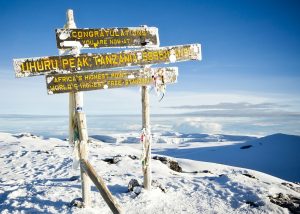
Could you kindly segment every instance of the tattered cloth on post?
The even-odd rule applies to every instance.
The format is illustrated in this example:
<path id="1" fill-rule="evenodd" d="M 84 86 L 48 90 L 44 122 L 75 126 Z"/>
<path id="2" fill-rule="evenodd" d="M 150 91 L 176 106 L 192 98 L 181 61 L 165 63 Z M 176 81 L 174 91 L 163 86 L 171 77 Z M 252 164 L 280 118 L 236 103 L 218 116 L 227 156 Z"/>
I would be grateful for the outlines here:
<path id="1" fill-rule="evenodd" d="M 74 114 L 73 117 L 73 121 L 72 123 L 74 132 L 73 141 L 74 142 L 70 142 L 72 149 L 73 157 L 73 161 L 72 168 L 74 169 L 78 169 L 80 165 L 79 148 L 80 141 L 79 134 L 78 126 L 78 122 Z M 72 49 L 68 49 L 64 50 L 61 49 L 59 50 L 60 54 L 64 54 L 67 52 L 72 55 L 77 56 L 80 54 L 80 47 L 73 47 Z M 76 111 L 81 111 L 82 109 L 82 107 L 76 107 Z M 66 30 L 68 30 L 67 28 Z"/>
<path id="2" fill-rule="evenodd" d="M 165 79 L 164 75 L 165 75 L 164 69 L 163 69 L 159 70 L 159 71 L 155 73 L 153 71 L 152 76 L 153 82 L 153 86 L 158 97 L 162 92 L 162 96 L 160 100 L 159 100 L 160 102 L 163 98 L 165 94 L 166 90 L 166 85 L 164 79 Z"/>
<path id="3" fill-rule="evenodd" d="M 74 170 L 79 168 L 80 164 L 79 149 L 80 140 L 79 137 L 79 132 L 77 122 L 75 118 L 73 116 L 73 129 L 74 131 L 73 142 L 71 142 L 71 146 L 73 151 L 72 150 L 73 156 L 73 160 L 72 167 Z"/>
<path id="4" fill-rule="evenodd" d="M 145 170 L 149 165 L 149 163 L 147 161 L 147 154 L 149 154 L 148 151 L 149 150 L 152 139 L 151 133 L 150 131 L 150 127 L 149 130 L 147 130 L 144 128 L 143 127 L 140 139 L 140 141 L 142 145 L 142 153 L 141 157 L 143 170 Z"/>

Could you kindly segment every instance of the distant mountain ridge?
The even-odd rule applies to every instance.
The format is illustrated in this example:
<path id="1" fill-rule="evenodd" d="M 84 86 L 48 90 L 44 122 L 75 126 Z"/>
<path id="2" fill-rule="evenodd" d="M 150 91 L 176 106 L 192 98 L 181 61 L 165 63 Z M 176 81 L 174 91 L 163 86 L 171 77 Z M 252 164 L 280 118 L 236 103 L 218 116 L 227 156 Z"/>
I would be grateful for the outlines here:
<path id="1" fill-rule="evenodd" d="M 263 137 L 256 139 L 254 139 L 246 142 L 250 143 L 254 143 L 256 142 L 263 143 L 270 143 L 268 142 L 276 143 L 285 142 L 292 143 L 296 143 L 300 144 L 300 136 L 294 135 L 290 135 L 281 133 L 278 133 L 274 134 Z"/>

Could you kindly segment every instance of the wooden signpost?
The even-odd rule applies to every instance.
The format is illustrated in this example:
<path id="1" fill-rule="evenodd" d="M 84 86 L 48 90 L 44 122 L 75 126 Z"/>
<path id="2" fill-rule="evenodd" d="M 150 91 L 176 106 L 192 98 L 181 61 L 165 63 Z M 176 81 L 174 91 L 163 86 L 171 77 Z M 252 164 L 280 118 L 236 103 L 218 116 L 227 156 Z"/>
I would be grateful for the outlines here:
<path id="1" fill-rule="evenodd" d="M 142 128 L 141 142 L 143 146 L 142 165 L 142 169 L 144 177 L 144 187 L 147 191 L 151 189 L 151 144 L 152 140 L 150 126 L 149 85 L 153 85 L 157 89 L 164 89 L 166 84 L 176 83 L 178 74 L 178 68 L 174 67 L 156 68 L 150 68 L 149 65 L 162 63 L 166 64 L 191 60 L 201 60 L 202 57 L 200 44 L 195 44 L 163 47 L 159 47 L 158 29 L 154 27 L 111 28 L 89 29 L 77 29 L 74 19 L 72 10 L 67 10 L 67 23 L 63 29 L 56 29 L 56 37 L 58 49 L 63 50 L 65 54 L 58 56 L 41 57 L 18 59 L 13 60 L 14 68 L 16 77 L 24 77 L 42 75 L 46 75 L 46 82 L 48 94 L 69 93 L 69 140 L 78 153 L 80 160 L 80 169 L 82 185 L 82 196 L 85 208 L 90 206 L 90 193 L 91 189 L 90 182 L 92 180 L 107 203 L 113 213 L 121 213 L 122 210 L 118 203 L 113 197 L 100 175 L 98 175 L 88 160 L 88 147 L 87 142 L 88 138 L 86 122 L 86 117 L 82 110 L 83 106 L 83 95 L 82 91 L 138 86 L 142 87 L 141 95 L 142 109 Z M 98 54 L 92 53 L 84 54 L 80 54 L 80 49 L 85 48 L 101 48 L 103 47 L 130 47 L 141 48 L 137 50 L 128 50 L 116 53 L 104 53 Z M 108 70 L 112 68 L 121 68 L 140 65 L 140 69 L 122 70 Z M 93 72 L 82 72 L 84 71 L 95 71 Z"/>
<path id="2" fill-rule="evenodd" d="M 116 88 L 136 86 L 152 85 L 156 83 L 163 84 L 171 83 L 175 83 L 177 79 L 178 73 L 178 67 L 168 67 L 166 68 L 154 68 L 130 70 L 109 71 L 99 72 L 69 73 L 71 74 L 51 74 L 46 76 L 46 81 L 48 92 L 48 94 L 66 93 L 69 92 L 86 91 L 104 89 Z"/>
<path id="3" fill-rule="evenodd" d="M 115 28 L 86 29 L 56 29 L 56 34 L 57 48 L 62 49 L 68 48 L 76 46 L 82 48 L 120 47 L 139 47 L 143 46 L 148 47 L 158 47 L 159 45 L 158 29 L 154 27 L 149 27 L 145 26 L 143 27 Z"/>
<path id="4" fill-rule="evenodd" d="M 74 148 L 74 152 L 76 153 L 80 160 L 88 160 L 88 144 L 87 146 L 88 137 L 86 121 L 86 115 L 82 112 L 83 106 L 83 92 L 70 92 L 69 95 L 69 142 Z M 83 169 L 82 165 L 80 165 L 81 186 L 82 192 L 82 199 L 85 207 L 89 207 L 91 199 L 90 195 L 91 189 L 91 183 L 88 174 Z M 76 25 L 74 19 L 73 10 L 67 10 L 67 21 L 64 29 L 75 29 Z M 72 47 L 67 53 L 80 54 L 80 50 L 76 47 Z M 60 55 L 63 52 L 59 51 Z"/>

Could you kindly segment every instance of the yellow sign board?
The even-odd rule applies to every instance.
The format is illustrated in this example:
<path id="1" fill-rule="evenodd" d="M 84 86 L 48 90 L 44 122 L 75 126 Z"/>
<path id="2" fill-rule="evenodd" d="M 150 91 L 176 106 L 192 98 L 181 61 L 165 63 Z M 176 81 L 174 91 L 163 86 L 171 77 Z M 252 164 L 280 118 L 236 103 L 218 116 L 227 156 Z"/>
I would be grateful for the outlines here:
<path id="1" fill-rule="evenodd" d="M 186 45 L 165 47 L 149 49 L 135 50 L 126 51 L 115 53 L 93 54 L 66 55 L 62 56 L 55 56 L 19 59 L 14 59 L 14 66 L 16 77 L 22 77 L 40 75 L 50 73 L 63 73 L 85 71 L 112 68 L 135 66 L 147 65 L 165 63 L 172 63 L 190 60 L 201 60 L 201 48 L 200 44 L 192 44 L 190 45 Z"/>
<path id="2" fill-rule="evenodd" d="M 71 92 L 86 91 L 104 89 L 127 87 L 136 86 L 141 86 L 155 84 L 156 86 L 161 84 L 162 85 L 169 83 L 174 83 L 177 81 L 178 71 L 178 67 L 168 67 L 166 68 L 147 68 L 132 70 L 105 71 L 103 72 L 87 72 L 64 74 L 51 74 L 46 76 L 46 79 L 48 94 L 66 93 Z"/>
<path id="3" fill-rule="evenodd" d="M 158 47 L 159 45 L 158 29 L 154 27 L 148 27 L 143 27 L 116 28 L 108 28 L 90 29 L 86 28 L 82 29 L 56 29 L 56 35 L 57 47 L 60 49 L 64 49 L 73 47 L 88 48 L 114 47 L 142 47 L 140 46 L 149 47 Z"/>

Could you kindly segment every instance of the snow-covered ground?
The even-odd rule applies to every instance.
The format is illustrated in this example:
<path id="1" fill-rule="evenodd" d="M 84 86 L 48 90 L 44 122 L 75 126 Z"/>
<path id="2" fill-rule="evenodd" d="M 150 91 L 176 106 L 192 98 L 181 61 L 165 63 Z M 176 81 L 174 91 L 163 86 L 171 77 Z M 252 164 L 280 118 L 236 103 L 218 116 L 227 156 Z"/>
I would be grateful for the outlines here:
<path id="1" fill-rule="evenodd" d="M 140 158 L 141 152 L 138 133 L 104 135 L 92 135 L 89 146 L 90 150 L 89 160 L 96 170 L 104 179 L 112 193 L 116 198 L 126 213 L 289 213 L 288 209 L 283 207 L 290 206 L 290 211 L 299 212 L 300 185 L 254 170 L 213 163 L 216 162 L 245 167 L 273 173 L 280 172 L 277 176 L 289 178 L 294 181 L 299 181 L 300 162 L 297 153 L 299 151 L 300 137 L 279 134 L 260 138 L 240 136 L 192 134 L 166 133 L 154 135 L 153 156 L 163 156 L 168 155 L 178 162 L 183 172 L 177 172 L 172 170 L 165 164 L 159 160 L 152 160 L 153 177 L 155 184 L 151 192 L 143 191 L 138 195 L 127 190 L 127 186 L 130 180 L 134 178 L 143 183 Z M 111 213 L 95 186 L 92 187 L 92 207 L 83 209 L 69 206 L 72 200 L 81 196 L 80 180 L 76 179 L 79 174 L 79 170 L 72 170 L 72 153 L 67 141 L 54 138 L 46 138 L 29 135 L 15 135 L 7 133 L 0 133 L 0 162 L 1 166 L 0 177 L 0 207 L 1 213 Z M 117 164 L 109 164 L 102 159 L 119 156 Z"/>
<path id="2" fill-rule="evenodd" d="M 182 134 L 174 132 L 166 132 L 153 135 L 154 143 L 152 152 L 156 154 L 188 159 L 199 161 L 205 161 L 247 168 L 267 173 L 280 178 L 291 181 L 300 182 L 300 157 L 297 152 L 300 151 L 300 136 L 280 134 L 276 134 L 260 138 L 246 136 L 224 135 L 192 134 Z M 93 138 L 109 143 L 116 143 L 127 144 L 137 149 L 140 149 L 138 133 L 131 133 L 127 134 L 95 135 L 92 135 Z"/>

